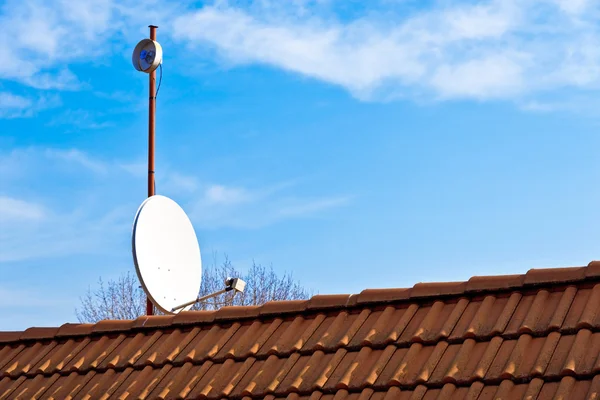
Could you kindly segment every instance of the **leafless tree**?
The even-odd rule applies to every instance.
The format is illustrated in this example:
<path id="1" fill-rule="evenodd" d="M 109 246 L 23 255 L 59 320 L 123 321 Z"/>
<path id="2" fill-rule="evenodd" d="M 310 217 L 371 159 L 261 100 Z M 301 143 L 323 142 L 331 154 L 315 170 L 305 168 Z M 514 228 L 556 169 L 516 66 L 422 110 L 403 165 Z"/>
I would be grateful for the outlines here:
<path id="1" fill-rule="evenodd" d="M 291 274 L 287 273 L 279 276 L 271 266 L 267 267 L 254 263 L 244 275 L 235 268 L 226 256 L 223 263 L 217 264 L 217 257 L 213 254 L 213 264 L 203 268 L 202 281 L 199 295 L 201 296 L 215 292 L 223 288 L 225 279 L 229 277 L 241 277 L 247 284 L 245 292 L 236 294 L 228 292 L 205 302 L 196 304 L 192 309 L 199 310 L 215 310 L 223 306 L 236 305 L 260 305 L 272 300 L 289 300 L 306 299 L 312 294 L 294 280 Z M 114 280 L 110 280 L 106 283 L 100 278 L 97 289 L 93 290 L 89 288 L 85 295 L 80 299 L 81 304 L 75 311 L 78 320 L 83 323 L 92 323 L 105 319 L 133 319 L 144 314 L 145 310 L 146 295 L 141 288 L 136 275 L 129 272 Z M 158 310 L 154 311 L 159 314 Z"/>
<path id="2" fill-rule="evenodd" d="M 254 262 L 245 275 L 237 271 L 226 256 L 225 261 L 216 267 L 214 261 L 212 267 L 204 269 L 200 292 L 201 296 L 215 292 L 223 288 L 225 279 L 229 277 L 240 277 L 247 283 L 246 290 L 242 293 L 235 294 L 231 291 L 202 303 L 196 304 L 193 308 L 199 310 L 214 310 L 227 305 L 260 305 L 272 300 L 295 300 L 308 298 L 311 294 L 297 282 L 293 278 L 291 274 L 285 273 L 279 277 L 271 266 L 265 267 Z"/>
<path id="3" fill-rule="evenodd" d="M 98 283 L 98 287 L 93 292 L 89 287 L 86 294 L 80 299 L 81 303 L 80 307 L 76 309 L 76 316 L 80 322 L 95 322 L 105 319 L 134 319 L 141 315 L 145 312 L 145 307 L 146 295 L 139 286 L 139 282 L 137 276 L 129 272 L 121 276 L 116 280 L 110 280 L 106 283 L 100 278 Z"/>

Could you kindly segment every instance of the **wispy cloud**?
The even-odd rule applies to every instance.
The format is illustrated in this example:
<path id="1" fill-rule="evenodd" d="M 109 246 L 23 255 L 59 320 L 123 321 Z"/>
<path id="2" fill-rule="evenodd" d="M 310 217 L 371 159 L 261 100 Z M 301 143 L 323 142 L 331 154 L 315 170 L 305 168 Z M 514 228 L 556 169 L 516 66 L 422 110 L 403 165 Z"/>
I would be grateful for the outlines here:
<path id="1" fill-rule="evenodd" d="M 0 221 L 4 221 L 5 224 L 9 221 L 19 222 L 28 221 L 42 221 L 47 215 L 44 207 L 38 204 L 20 199 L 4 196 L 0 196 Z"/>
<path id="2" fill-rule="evenodd" d="M 130 227 L 130 213 L 118 207 L 108 210 L 86 210 L 76 209 L 70 212 L 51 212 L 38 216 L 37 210 L 26 209 L 26 217 L 8 219 L 3 221 L 3 229 L 0 229 L 0 241 L 2 245 L 2 251 L 0 255 L 0 263 L 44 258 L 45 259 L 66 255 L 85 254 L 101 254 L 108 248 L 116 246 Z"/>
<path id="3" fill-rule="evenodd" d="M 345 205 L 351 200 L 351 196 L 328 196 L 306 197 L 290 194 L 293 185 L 287 183 L 283 184 L 254 188 L 216 184 L 205 185 L 198 195 L 199 199 L 189 202 L 190 215 L 192 219 L 198 226 L 208 229 L 226 228 L 249 229 L 257 229 L 286 220 L 313 217 L 328 210 Z"/>
<path id="4" fill-rule="evenodd" d="M 165 28 L 163 33 L 190 47 L 189 57 L 217 60 L 224 66 L 259 64 L 271 66 L 343 87 L 360 100 L 374 101 L 409 98 L 419 102 L 451 99 L 508 100 L 520 103 L 539 101 L 539 97 L 568 88 L 575 92 L 597 91 L 600 87 L 600 29 L 596 22 L 600 14 L 600 3 L 587 0 L 490 0 L 479 2 L 434 2 L 415 9 L 410 2 L 372 0 L 367 10 L 348 13 L 348 6 L 339 1 L 303 1 L 283 2 L 271 0 L 239 1 L 217 0 L 205 2 L 200 8 L 192 1 L 177 2 L 96 0 L 74 4 L 65 0 L 46 2 L 39 0 L 9 0 L 0 9 L 0 23 L 4 27 L 0 37 L 0 79 L 16 81 L 42 90 L 70 90 L 80 88 L 82 84 L 70 68 L 70 64 L 96 62 L 107 54 L 124 51 L 142 35 L 147 21 L 152 20 Z M 23 109 L 24 99 L 8 98 L 18 109 Z M 99 95 L 118 100 L 126 98 L 121 93 Z M 14 110 L 9 115 L 28 115 Z M 90 127 L 103 127 L 92 122 Z"/>
<path id="5" fill-rule="evenodd" d="M 108 128 L 114 125 L 112 122 L 98 120 L 103 117 L 103 114 L 99 112 L 93 112 L 88 110 L 78 109 L 67 109 L 56 116 L 48 122 L 48 126 L 68 126 L 67 132 L 75 130 L 92 130 Z"/>
<path id="6" fill-rule="evenodd" d="M 0 94 L 0 107 L 6 109 L 13 109 L 22 110 L 31 107 L 32 101 L 21 96 L 19 96 L 9 93 L 4 92 Z"/>
<path id="7" fill-rule="evenodd" d="M 303 7 L 269 1 L 251 2 L 241 7 L 239 2 L 220 1 L 179 17 L 174 21 L 174 37 L 187 43 L 198 52 L 208 47 L 225 63 L 232 65 L 257 63 L 270 65 L 344 87 L 357 97 L 364 100 L 378 100 L 402 97 L 421 99 L 523 99 L 567 87 L 577 90 L 597 90 L 600 85 L 600 31 L 596 23 L 600 10 L 600 3 L 582 0 L 573 1 L 555 0 L 492 0 L 483 2 L 430 3 L 431 7 L 395 9 L 397 3 L 376 1 L 370 3 L 369 13 L 343 18 L 336 12 L 336 2 L 301 2 Z"/>
<path id="8" fill-rule="evenodd" d="M 324 210 L 345 205 L 350 201 L 350 196 L 339 196 L 341 197 L 336 197 L 309 199 L 282 207 L 277 212 L 280 217 L 298 217 L 309 216 Z"/>
<path id="9" fill-rule="evenodd" d="M 55 307 L 59 305 L 67 305 L 67 299 L 61 299 L 60 296 L 46 296 L 41 294 L 39 290 L 31 288 L 0 286 L 0 309 L 3 309 L 3 312 L 9 312 L 9 313 L 15 309 L 22 309 L 25 307 L 48 308 Z"/>
<path id="10" fill-rule="evenodd" d="M 69 67 L 70 63 L 97 61 L 101 57 L 121 50 L 122 45 L 117 39 L 140 34 L 149 21 L 160 24 L 170 19 L 175 11 L 180 9 L 182 5 L 168 4 L 154 0 L 142 2 L 131 0 L 95 0 L 76 2 L 65 0 L 9 0 L 0 5 L 0 24 L 2 28 L 0 35 L 0 79 L 13 80 L 38 89 L 76 90 L 82 87 L 82 83 Z"/>
<path id="11" fill-rule="evenodd" d="M 57 160 L 73 164 L 77 167 L 82 167 L 95 173 L 103 174 L 107 173 L 109 167 L 107 163 L 93 158 L 86 153 L 77 149 L 65 149 L 47 148 L 44 153 L 47 158 Z"/>
<path id="12" fill-rule="evenodd" d="M 122 91 L 108 92 L 103 92 L 97 91 L 93 93 L 97 96 L 97 97 L 122 103 L 132 103 L 138 99 L 131 93 L 126 92 Z"/>
<path id="13" fill-rule="evenodd" d="M 100 174 L 104 174 L 108 169 L 110 164 L 103 160 L 93 157 L 86 152 L 78 149 L 70 148 L 55 148 L 51 147 L 47 148 L 33 146 L 24 148 L 14 148 L 8 152 L 0 152 L 0 176 L 7 185 L 10 180 L 17 179 L 21 181 L 33 178 L 30 174 L 39 174 L 39 170 L 43 168 L 47 171 L 55 171 L 56 166 L 71 166 L 71 170 L 77 172 L 85 171 Z"/>
<path id="14" fill-rule="evenodd" d="M 132 180 L 145 180 L 146 163 L 103 159 L 76 148 L 31 148 L 17 149 L 5 154 L 0 153 L 0 175 L 5 183 L 6 196 L 14 201 L 5 200 L 11 207 L 11 215 L 20 215 L 34 221 L 34 216 L 43 217 L 44 225 L 21 224 L 10 230 L 9 241 L 15 249 L 11 257 L 23 256 L 26 251 L 18 246 L 29 234 L 53 243 L 48 237 L 56 234 L 61 243 L 70 243 L 76 251 L 89 251 L 84 237 L 95 237 L 103 228 L 108 232 L 114 229 L 114 224 L 128 225 L 137 204 L 131 199 L 123 199 L 115 194 L 119 187 L 130 187 Z M 319 193 L 299 194 L 298 182 L 294 180 L 279 183 L 250 186 L 201 181 L 194 175 L 179 171 L 167 165 L 162 167 L 161 178 L 158 193 L 171 197 L 183 205 L 198 228 L 211 229 L 229 228 L 240 229 L 257 229 L 287 220 L 318 217 L 333 209 L 344 206 L 351 201 L 351 197 L 344 194 Z M 65 205 L 59 210 L 53 210 L 18 201 L 19 197 L 11 195 L 11 188 L 23 189 L 22 185 L 31 186 L 42 164 L 50 171 L 57 181 L 79 179 L 78 193 L 83 194 L 79 204 L 71 204 L 72 210 Z M 66 244 L 53 246 L 47 252 L 66 251 Z M 79 234 L 71 226 L 79 226 L 90 231 Z M 120 219 L 114 217 L 113 210 L 119 210 Z M 110 184 L 111 192 L 105 194 L 106 184 Z M 71 189 L 68 198 L 74 197 Z M 122 209 L 125 202 L 129 208 Z M 102 201 L 93 200 L 101 197 Z"/>
<path id="15" fill-rule="evenodd" d="M 14 149 L 5 155 L 0 152 L 0 180 L 3 184 L 0 199 L 0 263 L 53 257 L 77 254 L 94 254 L 116 245 L 122 236 L 129 229 L 132 210 L 122 208 L 122 203 L 106 200 L 108 196 L 101 196 L 102 189 L 97 187 L 108 177 L 109 163 L 97 159 L 78 149 L 63 149 L 30 147 Z M 52 175 L 52 185 L 48 191 L 47 178 Z M 76 189 L 72 180 L 82 178 Z M 103 201 L 96 201 L 100 196 Z"/>
<path id="16" fill-rule="evenodd" d="M 17 118 L 23 118 L 35 116 L 39 111 L 50 108 L 56 107 L 60 105 L 60 100 L 55 96 L 42 96 L 34 98 L 18 95 L 8 92 L 0 92 L 0 118 L 10 119 Z"/>
<path id="17" fill-rule="evenodd" d="M 210 204 L 223 205 L 230 205 L 239 204 L 251 201 L 256 197 L 256 195 L 243 188 L 235 187 L 229 187 L 222 185 L 214 184 L 209 186 L 205 189 L 204 198 L 205 201 Z"/>

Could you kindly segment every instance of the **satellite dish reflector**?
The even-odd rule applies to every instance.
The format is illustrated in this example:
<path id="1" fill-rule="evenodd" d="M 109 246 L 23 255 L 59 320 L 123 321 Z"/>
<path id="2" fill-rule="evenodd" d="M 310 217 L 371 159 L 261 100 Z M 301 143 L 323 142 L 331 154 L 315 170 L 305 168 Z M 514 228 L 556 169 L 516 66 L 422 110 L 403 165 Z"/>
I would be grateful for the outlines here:
<path id="1" fill-rule="evenodd" d="M 132 61 L 134 68 L 139 71 L 149 73 L 155 70 L 162 62 L 162 48 L 159 43 L 150 39 L 142 39 L 136 46 L 133 52 Z"/>
<path id="2" fill-rule="evenodd" d="M 156 307 L 166 314 L 176 313 L 191 308 L 192 304 L 174 311 L 173 308 L 197 298 L 200 289 L 202 270 L 200 249 L 194 229 L 191 222 L 182 208 L 174 201 L 164 196 L 154 195 L 145 200 L 138 209 L 133 226 L 132 244 L 134 263 L 138 277 L 146 294 Z"/>

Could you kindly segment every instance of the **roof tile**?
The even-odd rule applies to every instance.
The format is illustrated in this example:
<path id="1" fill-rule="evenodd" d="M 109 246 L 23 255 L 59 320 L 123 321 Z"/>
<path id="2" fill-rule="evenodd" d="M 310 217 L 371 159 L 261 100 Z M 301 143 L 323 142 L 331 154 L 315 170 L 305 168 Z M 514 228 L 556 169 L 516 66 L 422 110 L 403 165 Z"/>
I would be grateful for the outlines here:
<path id="1" fill-rule="evenodd" d="M 473 292 L 492 291 L 507 290 L 523 286 L 524 275 L 504 275 L 502 276 L 475 276 L 469 279 L 466 286 L 466 292 Z"/>
<path id="2" fill-rule="evenodd" d="M 596 284 L 592 289 L 588 300 L 583 310 L 578 322 L 576 326 L 578 328 L 592 328 L 600 326 L 600 284 Z"/>
<path id="3" fill-rule="evenodd" d="M 183 311 L 178 313 L 173 319 L 173 324 L 176 325 L 205 324 L 209 324 L 213 322 L 217 311 L 206 311 Z"/>
<path id="4" fill-rule="evenodd" d="M 8 331 L 4 332 L 0 332 L 0 344 L 5 343 L 18 341 L 21 336 L 24 333 L 20 331 Z"/>
<path id="5" fill-rule="evenodd" d="M 32 379 L 25 385 L 18 385 L 13 393 L 11 397 L 19 399 L 36 399 L 41 398 L 42 394 L 58 379 L 60 375 L 56 374 L 48 379 L 41 375 L 37 375 Z"/>
<path id="6" fill-rule="evenodd" d="M 362 291 L 359 295 L 357 299 L 357 304 L 378 303 L 399 301 L 403 300 L 407 300 L 410 298 L 412 289 L 408 288 L 401 288 L 399 289 L 367 289 Z"/>
<path id="7" fill-rule="evenodd" d="M 303 300 L 291 300 L 289 301 L 271 301 L 266 303 L 260 307 L 260 316 L 268 316 L 277 315 L 285 313 L 294 313 L 301 312 L 305 311 L 309 301 Z"/>
<path id="8" fill-rule="evenodd" d="M 260 306 L 230 306 L 228 307 L 223 307 L 216 312 L 215 317 L 215 321 L 237 319 L 255 318 L 259 316 L 260 310 Z"/>
<path id="9" fill-rule="evenodd" d="M 134 361 L 125 365 L 133 365 L 139 368 L 142 365 L 161 365 L 167 362 L 173 362 L 175 358 L 179 355 L 181 350 L 191 342 L 196 336 L 200 330 L 199 328 L 194 328 L 190 330 L 184 330 L 176 329 L 168 334 L 163 334 L 158 337 L 155 342 L 148 346 L 146 351 L 138 358 Z M 106 366 L 114 366 L 119 364 L 117 359 L 112 358 Z M 122 354 L 126 354 L 129 352 L 114 351 L 110 354 L 117 358 Z M 140 340 L 145 340 L 146 336 L 139 334 L 138 337 Z M 136 347 L 130 347 L 132 350 Z"/>
<path id="10" fill-rule="evenodd" d="M 600 261 L 593 261 L 589 263 L 585 272 L 585 276 L 588 278 L 599 278 L 600 276 Z"/>
<path id="11" fill-rule="evenodd" d="M 416 285 L 411 289 L 366 290 L 357 296 L 340 295 L 316 296 L 308 301 L 272 302 L 260 307 L 227 307 L 217 311 L 183 312 L 175 316 L 141 317 L 134 321 L 102 321 L 96 324 L 66 324 L 58 328 L 32 328 L 24 332 L 0 334 L 0 398 L 167 398 L 246 399 L 255 398 L 312 400 L 458 399 L 551 398 L 569 395 L 576 398 L 595 397 L 600 389 L 600 284 L 593 270 L 598 264 L 590 263 L 588 267 L 553 270 L 531 270 L 525 275 L 501 277 L 473 278 L 467 282 Z"/>
<path id="12" fill-rule="evenodd" d="M 589 328 L 600 327 L 596 318 L 590 318 L 596 311 L 598 307 L 598 302 L 597 294 L 600 289 L 600 284 L 596 284 L 592 289 L 588 288 L 579 288 L 575 297 L 560 329 L 575 329 L 585 327 Z"/>
<path id="13" fill-rule="evenodd" d="M 307 310 L 330 309 L 334 309 L 340 307 L 346 307 L 350 299 L 350 295 L 346 294 L 340 294 L 336 295 L 315 295 L 310 299 L 306 308 Z"/>
<path id="14" fill-rule="evenodd" d="M 127 330 L 131 329 L 134 325 L 136 321 L 130 320 L 102 320 L 95 324 L 92 329 L 92 333 L 100 333 L 115 332 Z"/>
<path id="15" fill-rule="evenodd" d="M 8 377 L 0 378 L 0 398 L 5 399 L 9 399 L 7 398 L 13 397 L 14 392 L 28 379 L 24 375 L 17 378 L 19 379 L 13 380 Z"/>
<path id="16" fill-rule="evenodd" d="M 559 268 L 537 269 L 531 269 L 525 274 L 524 285 L 532 285 L 549 284 L 572 282 L 584 279 L 586 274 L 586 267 L 574 267 L 570 268 Z"/>
<path id="17" fill-rule="evenodd" d="M 94 324 L 83 324 L 65 323 L 60 327 L 58 331 L 55 335 L 56 337 L 73 336 L 86 336 L 91 334 L 93 330 Z"/>
<path id="18" fill-rule="evenodd" d="M 51 373 L 59 371 L 81 351 L 85 347 L 89 344 L 90 340 L 89 338 L 78 338 L 76 339 L 72 339 L 62 342 L 58 345 L 51 348 L 43 357 L 39 359 L 38 363 L 32 367 L 32 371 L 39 373 Z"/>
<path id="19" fill-rule="evenodd" d="M 460 294 L 464 294 L 466 287 L 466 282 L 443 282 L 439 283 L 419 283 L 415 284 L 411 292 L 411 298 L 430 297 L 436 297 Z"/>
<path id="20" fill-rule="evenodd" d="M 154 315 L 152 316 L 141 316 L 136 319 L 132 324 L 131 328 L 147 328 L 168 327 L 172 326 L 175 315 Z"/>
<path id="21" fill-rule="evenodd" d="M 29 340 L 44 339 L 53 337 L 58 332 L 59 328 L 53 327 L 55 328 L 33 327 L 28 329 L 23 332 L 19 339 L 22 340 Z"/>

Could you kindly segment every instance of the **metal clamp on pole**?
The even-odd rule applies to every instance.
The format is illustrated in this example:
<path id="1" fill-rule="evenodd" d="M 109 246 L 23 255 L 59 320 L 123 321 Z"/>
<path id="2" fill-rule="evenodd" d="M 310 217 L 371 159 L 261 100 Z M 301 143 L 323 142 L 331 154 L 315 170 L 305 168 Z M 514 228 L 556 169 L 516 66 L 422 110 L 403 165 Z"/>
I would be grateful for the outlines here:
<path id="1" fill-rule="evenodd" d="M 246 282 L 239 278 L 229 278 L 225 280 L 226 288 L 208 295 L 203 296 L 196 299 L 172 308 L 171 312 L 187 307 L 196 303 L 201 302 L 220 295 L 233 290 L 237 293 L 243 293 L 245 289 Z"/>

